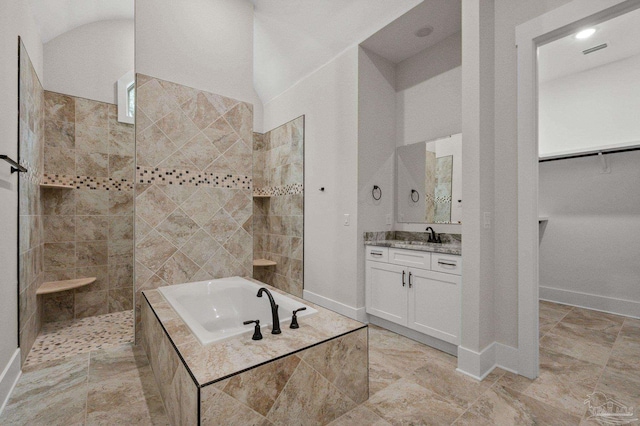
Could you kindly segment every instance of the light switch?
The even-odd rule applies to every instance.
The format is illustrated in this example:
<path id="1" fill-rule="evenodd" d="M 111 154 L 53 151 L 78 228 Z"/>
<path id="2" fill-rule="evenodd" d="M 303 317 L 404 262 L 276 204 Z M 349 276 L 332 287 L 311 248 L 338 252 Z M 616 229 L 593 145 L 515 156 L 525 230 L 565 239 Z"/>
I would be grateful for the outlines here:
<path id="1" fill-rule="evenodd" d="M 344 226 L 350 226 L 350 214 L 344 214 Z"/>

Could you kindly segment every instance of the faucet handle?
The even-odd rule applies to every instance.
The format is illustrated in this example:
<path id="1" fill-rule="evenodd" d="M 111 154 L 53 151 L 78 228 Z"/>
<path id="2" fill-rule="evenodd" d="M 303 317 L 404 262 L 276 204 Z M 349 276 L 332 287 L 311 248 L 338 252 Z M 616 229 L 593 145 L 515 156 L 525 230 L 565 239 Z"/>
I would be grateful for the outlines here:
<path id="1" fill-rule="evenodd" d="M 246 325 L 250 324 L 255 323 L 254 334 L 252 337 L 252 340 L 261 340 L 263 337 L 260 330 L 260 321 L 258 320 L 251 320 L 247 321 L 244 321 L 243 324 Z"/>
<path id="2" fill-rule="evenodd" d="M 293 311 L 293 314 L 291 322 L 290 328 L 295 329 L 299 328 L 299 325 L 297 321 L 297 314 L 300 310 L 301 311 L 308 309 L 305 307 L 303 307 Z"/>

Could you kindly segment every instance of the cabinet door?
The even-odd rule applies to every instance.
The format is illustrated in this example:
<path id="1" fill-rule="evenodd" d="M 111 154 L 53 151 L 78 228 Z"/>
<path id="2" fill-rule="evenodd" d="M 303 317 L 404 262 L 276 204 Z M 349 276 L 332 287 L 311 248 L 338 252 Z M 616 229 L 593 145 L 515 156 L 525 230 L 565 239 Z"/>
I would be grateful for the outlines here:
<path id="1" fill-rule="evenodd" d="M 366 313 L 406 326 L 407 322 L 407 285 L 403 286 L 403 273 L 406 269 L 401 266 L 377 262 L 366 261 Z M 407 283 L 406 272 L 405 273 L 405 283 Z"/>
<path id="2" fill-rule="evenodd" d="M 460 293 L 461 277 L 449 274 L 418 269 L 410 268 L 410 285 L 408 299 L 408 327 L 453 344 L 459 344 L 460 310 L 460 303 L 461 297 Z"/>

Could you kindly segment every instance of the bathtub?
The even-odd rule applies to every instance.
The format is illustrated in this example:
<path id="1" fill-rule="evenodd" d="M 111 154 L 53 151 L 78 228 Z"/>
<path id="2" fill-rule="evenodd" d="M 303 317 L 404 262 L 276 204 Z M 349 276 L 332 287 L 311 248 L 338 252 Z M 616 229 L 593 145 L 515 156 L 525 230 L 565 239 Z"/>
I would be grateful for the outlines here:
<path id="1" fill-rule="evenodd" d="M 250 337 L 254 329 L 254 324 L 243 325 L 243 321 L 259 319 L 263 335 L 270 332 L 272 318 L 269 300 L 267 296 L 257 297 L 258 291 L 262 286 L 246 279 L 238 277 L 220 279 L 167 286 L 158 289 L 161 294 L 184 321 L 201 344 L 205 345 L 245 333 Z M 297 313 L 299 320 L 317 313 L 317 310 L 286 296 L 272 291 L 273 298 L 278 306 L 281 328 L 285 329 L 284 325 L 290 322 L 293 311 L 306 306 L 307 310 Z"/>

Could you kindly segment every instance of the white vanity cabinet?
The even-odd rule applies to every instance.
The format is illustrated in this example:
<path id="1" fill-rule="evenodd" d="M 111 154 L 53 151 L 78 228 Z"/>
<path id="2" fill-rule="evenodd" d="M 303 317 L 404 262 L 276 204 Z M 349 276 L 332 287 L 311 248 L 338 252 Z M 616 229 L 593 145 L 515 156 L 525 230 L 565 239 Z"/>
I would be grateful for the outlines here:
<path id="1" fill-rule="evenodd" d="M 401 249 L 371 246 L 367 246 L 366 255 L 366 312 L 370 314 L 455 345 L 459 345 L 461 266 L 462 260 L 460 256 Z"/>

